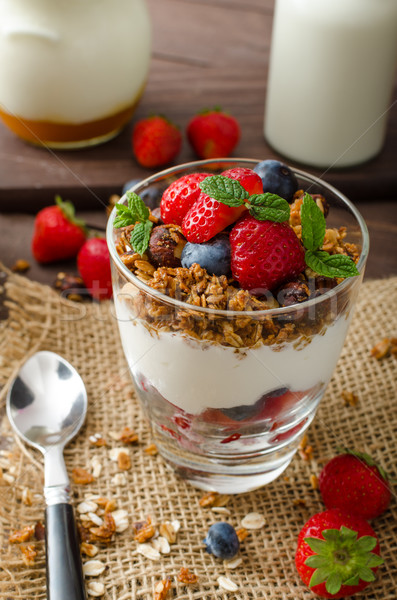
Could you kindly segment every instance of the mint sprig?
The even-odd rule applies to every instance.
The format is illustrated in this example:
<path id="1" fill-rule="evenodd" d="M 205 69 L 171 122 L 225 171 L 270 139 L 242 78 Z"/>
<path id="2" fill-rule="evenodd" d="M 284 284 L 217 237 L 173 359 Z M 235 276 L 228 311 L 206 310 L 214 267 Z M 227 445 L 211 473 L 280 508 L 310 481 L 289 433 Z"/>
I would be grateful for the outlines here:
<path id="1" fill-rule="evenodd" d="M 114 228 L 120 228 L 135 224 L 130 237 L 130 243 L 135 252 L 141 255 L 145 252 L 148 246 L 153 222 L 149 220 L 150 212 L 140 197 L 135 192 L 127 192 L 127 205 L 118 203 L 115 205 L 117 213 L 114 222 Z"/>
<path id="2" fill-rule="evenodd" d="M 319 275 L 334 278 L 345 278 L 359 275 L 359 272 L 353 260 L 348 256 L 341 254 L 336 254 L 332 255 L 320 249 L 323 245 L 325 235 L 326 227 L 324 215 L 311 196 L 306 193 L 304 197 L 301 209 L 302 241 L 306 250 L 305 257 L 305 261 L 308 266 Z"/>
<path id="3" fill-rule="evenodd" d="M 201 190 L 212 198 L 228 206 L 233 207 L 245 206 L 251 215 L 258 220 L 268 220 L 276 222 L 281 222 L 289 220 L 290 210 L 288 202 L 276 194 L 267 193 L 250 195 L 238 181 L 221 175 L 216 175 L 205 178 L 200 184 Z"/>

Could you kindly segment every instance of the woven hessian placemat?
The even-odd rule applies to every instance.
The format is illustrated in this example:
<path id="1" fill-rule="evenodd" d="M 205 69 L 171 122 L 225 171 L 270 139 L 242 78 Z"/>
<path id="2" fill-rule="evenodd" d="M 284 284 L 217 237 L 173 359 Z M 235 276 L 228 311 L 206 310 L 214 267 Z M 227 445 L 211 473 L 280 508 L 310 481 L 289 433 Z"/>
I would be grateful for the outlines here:
<path id="1" fill-rule="evenodd" d="M 154 561 L 138 553 L 131 526 L 116 535 L 110 545 L 100 545 L 96 559 L 107 565 L 99 577 L 87 577 L 86 582 L 97 581 L 105 585 L 104 600 L 152 599 L 157 581 L 170 577 L 173 584 L 167 598 L 179 599 L 301 600 L 315 597 L 301 583 L 294 566 L 297 533 L 311 515 L 324 509 L 319 492 L 312 487 L 310 477 L 319 473 L 324 462 L 335 454 L 337 445 L 369 452 L 391 473 L 397 473 L 397 427 L 396 356 L 377 360 L 370 355 L 371 348 L 383 338 L 397 336 L 397 278 L 366 282 L 362 287 L 356 311 L 343 352 L 316 418 L 308 433 L 308 440 L 313 448 L 313 459 L 305 461 L 298 453 L 282 477 L 260 490 L 232 497 L 227 507 L 231 514 L 225 516 L 198 505 L 203 493 L 176 477 L 165 465 L 160 456 L 148 455 L 144 450 L 150 443 L 150 432 L 137 403 L 122 350 L 111 303 L 78 304 L 63 300 L 49 288 L 10 273 L 6 287 L 9 320 L 0 324 L 1 445 L 0 516 L 1 525 L 0 594 L 1 599 L 45 599 L 45 554 L 43 542 L 36 542 L 37 556 L 33 566 L 25 566 L 19 546 L 8 542 L 9 533 L 43 519 L 44 503 L 42 494 L 43 476 L 41 456 L 15 440 L 4 412 L 5 395 L 9 383 L 28 356 L 37 350 L 50 350 L 61 354 L 77 368 L 86 384 L 89 401 L 87 422 L 81 434 L 66 448 L 65 459 L 69 474 L 75 466 L 92 471 L 92 458 L 98 458 L 102 466 L 101 474 L 89 485 L 72 484 L 75 507 L 89 493 L 115 498 L 117 508 L 127 510 L 130 524 L 150 516 L 157 522 L 180 520 L 181 527 L 169 553 Z M 225 519 L 237 527 L 249 511 L 265 515 L 266 523 L 262 529 L 251 531 L 241 545 L 242 562 L 234 571 L 206 552 L 202 541 L 210 524 Z M 359 597 L 368 600 L 395 600 L 397 596 L 397 505 L 394 497 L 389 510 L 372 524 L 378 534 L 385 563 L 378 571 L 377 580 Z M 121 445 L 108 434 L 119 431 L 127 425 L 139 435 L 139 443 L 129 447 L 132 468 L 124 472 L 125 482 L 116 483 L 117 463 L 109 459 L 110 449 Z M 180 584 L 176 578 L 181 567 L 187 567 L 199 577 L 195 585 Z M 238 591 L 228 592 L 219 587 L 217 579 L 223 574 L 238 586 Z M 89 445 L 89 435 L 102 432 L 108 443 L 107 448 Z M 342 392 L 351 392 L 358 397 L 357 405 L 345 404 Z M 25 503 L 27 492 L 32 498 L 31 507 Z"/>

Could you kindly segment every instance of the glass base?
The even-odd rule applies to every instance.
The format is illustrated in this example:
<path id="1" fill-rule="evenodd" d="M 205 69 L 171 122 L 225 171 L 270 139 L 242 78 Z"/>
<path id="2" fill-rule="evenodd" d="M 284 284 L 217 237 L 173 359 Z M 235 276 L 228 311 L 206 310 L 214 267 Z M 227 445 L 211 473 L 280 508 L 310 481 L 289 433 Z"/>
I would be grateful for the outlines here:
<path id="1" fill-rule="evenodd" d="M 277 448 L 268 448 L 264 451 L 250 454 L 213 455 L 196 454 L 180 447 L 177 443 L 167 439 L 159 432 L 153 431 L 155 442 L 161 456 L 174 472 L 195 487 L 208 491 L 214 491 L 226 494 L 238 494 L 248 492 L 263 487 L 278 478 L 289 465 L 298 448 L 304 433 L 312 421 L 314 413 L 311 418 L 306 420 L 295 436 L 290 437 L 284 444 L 279 444 Z"/>

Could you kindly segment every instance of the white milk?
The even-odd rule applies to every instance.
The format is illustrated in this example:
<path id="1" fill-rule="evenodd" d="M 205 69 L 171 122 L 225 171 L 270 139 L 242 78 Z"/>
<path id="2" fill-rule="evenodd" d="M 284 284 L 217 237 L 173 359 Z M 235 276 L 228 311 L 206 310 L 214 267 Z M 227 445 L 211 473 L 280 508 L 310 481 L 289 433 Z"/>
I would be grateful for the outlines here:
<path id="1" fill-rule="evenodd" d="M 397 58 L 397 0 L 276 0 L 265 115 L 265 137 L 273 148 L 290 159 L 318 167 L 345 166 L 358 164 L 376 155 L 381 149 L 384 141 L 388 110 L 390 106 Z"/>

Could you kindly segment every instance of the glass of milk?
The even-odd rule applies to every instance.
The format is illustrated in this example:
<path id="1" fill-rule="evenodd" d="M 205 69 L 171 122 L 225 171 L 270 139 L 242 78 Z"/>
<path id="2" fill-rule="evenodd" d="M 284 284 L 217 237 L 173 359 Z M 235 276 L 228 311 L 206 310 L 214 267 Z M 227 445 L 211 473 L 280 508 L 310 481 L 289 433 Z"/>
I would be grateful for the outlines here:
<path id="1" fill-rule="evenodd" d="M 30 143 L 61 149 L 78 148 L 103 142 L 115 136 L 130 119 L 144 88 L 149 67 L 151 48 L 151 30 L 149 16 L 145 0 L 28 0 L 0 0 L 0 115 L 4 122 L 13 132 Z"/>
<path id="2" fill-rule="evenodd" d="M 360 164 L 379 153 L 384 143 L 388 113 L 390 107 L 397 57 L 397 0 L 276 0 L 266 102 L 264 134 L 269 144 L 282 155 L 302 163 L 318 167 L 345 167 Z"/>

